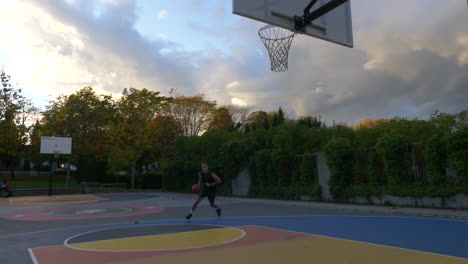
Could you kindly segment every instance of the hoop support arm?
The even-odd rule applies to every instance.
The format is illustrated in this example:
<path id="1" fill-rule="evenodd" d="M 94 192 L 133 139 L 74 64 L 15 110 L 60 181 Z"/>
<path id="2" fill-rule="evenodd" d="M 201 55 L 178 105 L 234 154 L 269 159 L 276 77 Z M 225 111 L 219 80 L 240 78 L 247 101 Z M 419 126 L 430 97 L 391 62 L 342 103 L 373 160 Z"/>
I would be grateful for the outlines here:
<path id="1" fill-rule="evenodd" d="M 294 17 L 295 27 L 296 30 L 302 30 L 305 26 L 310 24 L 311 22 L 324 15 L 345 3 L 349 1 L 350 0 L 333 0 L 327 3 L 311 13 L 310 10 L 316 3 L 319 0 L 312 0 L 306 7 L 304 10 L 304 15 L 302 16 L 296 16 Z"/>

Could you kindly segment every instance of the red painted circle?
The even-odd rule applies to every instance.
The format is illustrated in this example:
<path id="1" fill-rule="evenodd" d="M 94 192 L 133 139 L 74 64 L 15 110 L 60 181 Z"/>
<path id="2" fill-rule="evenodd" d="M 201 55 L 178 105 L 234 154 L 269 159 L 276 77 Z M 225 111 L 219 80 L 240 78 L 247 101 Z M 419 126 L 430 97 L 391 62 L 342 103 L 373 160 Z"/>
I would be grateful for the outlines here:
<path id="1" fill-rule="evenodd" d="M 164 209 L 159 207 L 147 206 L 89 206 L 85 207 L 77 207 L 57 208 L 53 208 L 20 212 L 8 215 L 4 218 L 14 220 L 63 220 L 97 219 L 102 218 L 115 218 L 135 216 L 157 213 L 161 213 Z M 76 212 L 75 215 L 66 215 L 66 211 L 72 211 Z M 79 212 L 84 212 L 90 214 L 90 215 L 81 215 Z M 91 215 L 92 214 L 97 212 L 104 213 L 99 215 Z M 105 212 L 107 209 L 108 213 Z"/>

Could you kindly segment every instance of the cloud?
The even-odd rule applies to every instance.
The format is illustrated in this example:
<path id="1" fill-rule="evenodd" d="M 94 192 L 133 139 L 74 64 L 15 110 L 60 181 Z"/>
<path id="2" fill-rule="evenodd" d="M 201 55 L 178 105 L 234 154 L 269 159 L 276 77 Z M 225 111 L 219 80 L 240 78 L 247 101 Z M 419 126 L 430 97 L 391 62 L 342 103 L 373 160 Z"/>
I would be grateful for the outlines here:
<path id="1" fill-rule="evenodd" d="M 158 20 L 162 20 L 167 18 L 169 16 L 169 12 L 166 10 L 161 10 L 158 14 Z"/>
<path id="2" fill-rule="evenodd" d="M 467 108 L 468 97 L 468 21 L 465 4 L 461 6 L 458 0 L 437 1 L 429 0 L 391 0 L 383 4 L 371 0 L 353 1 L 353 15 L 355 48 L 350 49 L 300 35 L 295 38 L 289 53 L 289 71 L 282 73 L 271 73 L 267 52 L 258 38 L 257 32 L 262 24 L 226 13 L 224 2 L 216 1 L 189 0 L 187 13 L 196 12 L 201 16 L 220 21 L 216 30 L 188 21 L 188 28 L 199 32 L 200 38 L 215 36 L 226 45 L 222 51 L 211 46 L 196 52 L 187 52 L 183 44 L 171 42 L 164 34 L 154 40 L 147 40 L 134 29 L 139 14 L 134 0 L 101 0 L 105 6 L 96 7 L 95 1 L 64 1 L 42 0 L 32 1 L 12 0 L 0 7 L 0 33 L 10 39 L 0 43 L 0 49 L 15 58 L 12 64 L 6 66 L 28 91 L 36 97 L 42 97 L 46 94 L 69 93 L 88 85 L 103 93 L 118 94 L 126 87 L 146 88 L 167 93 L 172 87 L 187 95 L 203 92 L 209 100 L 215 100 L 221 104 L 248 104 L 267 111 L 277 110 L 280 105 L 291 117 L 306 115 L 321 115 L 323 120 L 352 123 L 364 118 L 426 117 L 435 109 L 455 113 Z M 94 15 L 96 8 L 100 8 L 99 16 Z M 214 19 L 211 10 L 218 10 Z M 425 16 L 428 11 L 432 16 Z"/>

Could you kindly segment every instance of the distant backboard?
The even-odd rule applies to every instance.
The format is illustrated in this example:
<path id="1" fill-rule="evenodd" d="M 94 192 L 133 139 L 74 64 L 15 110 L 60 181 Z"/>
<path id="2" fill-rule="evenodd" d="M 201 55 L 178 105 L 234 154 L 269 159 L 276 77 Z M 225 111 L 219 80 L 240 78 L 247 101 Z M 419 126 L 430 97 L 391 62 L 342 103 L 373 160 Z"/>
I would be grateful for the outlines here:
<path id="1" fill-rule="evenodd" d="M 72 148 L 72 138 L 64 137 L 44 137 L 44 135 L 41 139 L 40 153 L 43 154 L 71 154 Z"/>
<path id="2" fill-rule="evenodd" d="M 353 38 L 351 10 L 351 3 L 349 1 L 317 19 L 311 24 L 306 26 L 303 31 L 295 31 L 294 16 L 302 16 L 304 13 L 304 9 L 312 0 L 233 0 L 233 13 L 242 16 L 252 19 L 300 33 L 348 47 L 354 47 Z M 332 0 L 318 0 L 311 10 L 312 12 Z"/>

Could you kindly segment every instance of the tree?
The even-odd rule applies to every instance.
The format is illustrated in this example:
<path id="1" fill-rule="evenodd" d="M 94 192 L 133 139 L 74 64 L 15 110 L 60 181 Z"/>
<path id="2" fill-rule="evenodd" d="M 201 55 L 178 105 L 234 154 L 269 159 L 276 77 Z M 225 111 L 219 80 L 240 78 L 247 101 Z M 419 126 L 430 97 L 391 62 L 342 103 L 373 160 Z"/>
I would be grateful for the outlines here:
<path id="1" fill-rule="evenodd" d="M 254 130 L 264 128 L 262 129 L 267 129 L 269 128 L 269 124 L 268 115 L 266 112 L 262 111 L 258 111 L 251 113 L 248 118 L 248 121 L 250 125 Z"/>
<path id="2" fill-rule="evenodd" d="M 232 130 L 234 127 L 234 121 L 233 123 L 232 117 L 228 109 L 224 107 L 222 107 L 213 111 L 211 120 L 209 125 L 208 130 Z"/>
<path id="3" fill-rule="evenodd" d="M 387 119 L 363 119 L 356 125 L 356 129 L 369 128 L 375 127 L 381 124 L 389 122 L 389 120 Z"/>
<path id="4" fill-rule="evenodd" d="M 284 113 L 281 107 L 279 107 L 277 121 L 278 125 L 282 125 L 283 124 L 285 120 Z"/>
<path id="5" fill-rule="evenodd" d="M 310 128 L 317 128 L 321 127 L 322 123 L 319 121 L 318 121 L 316 117 L 306 116 L 305 117 L 301 117 L 297 120 L 297 124 L 300 126 L 304 126 Z"/>
<path id="6" fill-rule="evenodd" d="M 32 102 L 21 94 L 22 90 L 14 87 L 11 84 L 11 76 L 5 73 L 5 72 L 2 68 L 0 75 L 0 81 L 2 86 L 0 90 L 0 129 L 1 133 L 0 142 L 0 157 L 9 163 L 11 178 L 14 179 L 14 172 L 16 164 L 16 160 L 25 153 L 29 139 L 30 133 L 33 126 L 38 117 L 38 110 L 32 103 Z"/>
<path id="7" fill-rule="evenodd" d="M 46 106 L 46 111 L 43 112 L 41 135 L 44 136 L 52 136 L 71 137 L 73 144 L 72 148 L 74 155 L 79 156 L 90 155 L 104 160 L 107 152 L 105 145 L 105 133 L 108 128 L 108 123 L 115 118 L 116 108 L 115 103 L 111 96 L 102 95 L 98 96 L 91 87 L 85 87 L 77 92 L 68 96 L 61 95 L 54 101 L 50 105 Z"/>
<path id="8" fill-rule="evenodd" d="M 108 142 L 112 145 L 122 146 L 125 150 L 117 153 L 111 153 L 108 158 L 109 162 L 117 164 L 116 168 L 121 168 L 122 164 L 131 164 L 131 188 L 135 188 L 135 182 L 137 163 L 142 163 L 147 155 L 151 155 L 155 148 L 152 143 L 151 139 L 154 135 L 154 127 L 152 128 L 151 123 L 162 110 L 163 106 L 168 102 L 168 98 L 159 96 L 159 92 L 153 92 L 146 89 L 139 90 L 134 87 L 129 89 L 124 89 L 123 94 L 117 105 L 117 117 L 115 121 L 110 124 L 110 128 L 108 134 L 109 138 Z"/>
<path id="9" fill-rule="evenodd" d="M 40 124 L 39 136 L 47 136 L 72 137 L 72 154 L 69 161 L 78 164 L 78 180 L 84 178 L 95 180 L 99 180 L 105 173 L 105 165 L 107 154 L 109 150 L 106 144 L 106 136 L 109 122 L 115 119 L 116 111 L 115 103 L 111 96 L 103 95 L 97 95 L 91 87 L 86 87 L 73 94 L 67 96 L 61 95 L 47 106 Z"/>
<path id="10" fill-rule="evenodd" d="M 203 94 L 188 97 L 180 95 L 175 95 L 171 92 L 173 96 L 169 104 L 166 105 L 165 110 L 166 114 L 172 117 L 178 124 L 184 136 L 197 136 L 208 129 L 213 112 L 216 106 L 216 102 L 206 101 Z"/>
<path id="11" fill-rule="evenodd" d="M 246 127 L 248 123 L 248 116 L 250 111 L 251 113 L 251 108 L 247 107 L 243 107 L 234 105 L 228 105 L 224 107 L 227 108 L 230 114 L 233 121 L 236 125 L 235 125 L 238 130 L 246 130 Z"/>

